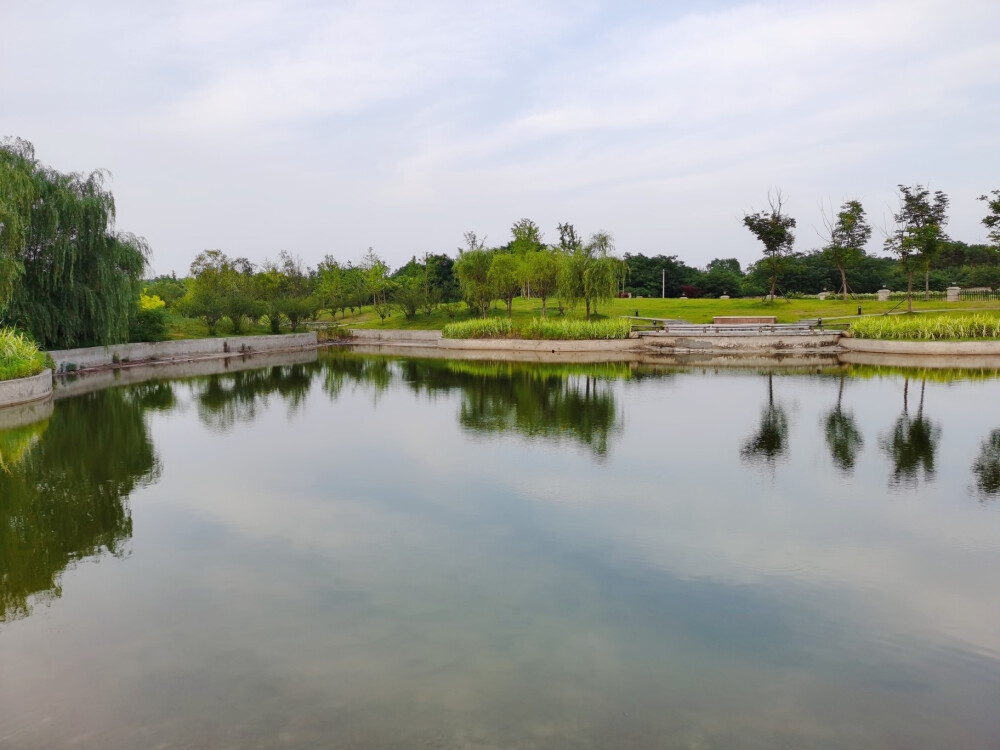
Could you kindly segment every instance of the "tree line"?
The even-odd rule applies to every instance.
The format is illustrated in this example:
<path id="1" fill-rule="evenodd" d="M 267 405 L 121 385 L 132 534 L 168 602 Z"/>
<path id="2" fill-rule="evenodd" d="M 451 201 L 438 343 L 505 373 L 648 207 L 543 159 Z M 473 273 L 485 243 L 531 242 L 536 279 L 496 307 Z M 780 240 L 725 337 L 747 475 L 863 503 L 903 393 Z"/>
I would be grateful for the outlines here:
<path id="1" fill-rule="evenodd" d="M 864 252 L 873 232 L 860 200 L 849 200 L 825 217 L 825 244 L 803 253 L 794 250 L 796 220 L 785 212 L 780 191 L 769 194 L 769 209 L 744 215 L 743 223 L 763 245 L 763 258 L 744 269 L 736 258 L 715 258 L 704 268 L 689 267 L 675 255 L 616 254 L 612 235 L 598 231 L 585 240 L 569 222 L 557 225 L 558 240 L 545 243 L 540 227 L 528 218 L 514 223 L 506 243 L 490 247 L 472 231 L 454 257 L 444 253 L 416 256 L 395 271 L 371 248 L 355 263 L 328 255 L 312 269 L 287 251 L 259 265 L 219 250 L 205 250 L 196 257 L 186 278 L 164 277 L 142 281 L 151 250 L 141 237 L 115 230 L 115 203 L 101 170 L 89 174 L 63 173 L 39 163 L 31 143 L 11 137 L 0 141 L 0 324 L 24 329 L 44 348 L 103 345 L 129 340 L 153 340 L 165 336 L 168 311 L 203 320 L 213 335 L 220 320 L 228 320 L 233 333 L 242 333 L 250 322 L 265 322 L 275 333 L 287 324 L 294 330 L 323 309 L 342 316 L 369 305 L 383 321 L 395 311 L 409 318 L 441 308 L 453 319 L 464 302 L 471 314 L 485 317 L 493 306 L 502 302 L 509 318 L 516 296 L 539 298 L 543 317 L 580 306 L 588 319 L 616 296 L 768 296 L 838 290 L 843 295 L 873 292 L 883 286 L 912 290 L 915 274 L 922 274 L 925 292 L 950 285 L 1000 288 L 1000 189 L 983 196 L 991 245 L 967 245 L 946 235 L 948 196 L 923 186 L 899 186 L 899 205 L 883 244 L 890 257 L 878 257 Z"/>

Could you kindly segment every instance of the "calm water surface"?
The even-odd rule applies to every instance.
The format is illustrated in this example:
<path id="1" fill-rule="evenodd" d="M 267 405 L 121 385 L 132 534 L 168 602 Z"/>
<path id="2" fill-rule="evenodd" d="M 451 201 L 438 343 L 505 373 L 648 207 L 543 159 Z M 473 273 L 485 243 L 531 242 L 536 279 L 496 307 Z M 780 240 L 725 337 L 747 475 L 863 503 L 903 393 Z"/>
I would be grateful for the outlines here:
<path id="1" fill-rule="evenodd" d="M 955 381 L 929 371 L 904 374 L 854 367 L 814 373 L 651 369 L 627 365 L 563 366 L 381 358 L 336 351 L 310 362 L 113 388 L 60 399 L 41 420 L 0 431 L 0 748 L 996 748 L 1000 742 L 1000 380 L 981 372 Z"/>

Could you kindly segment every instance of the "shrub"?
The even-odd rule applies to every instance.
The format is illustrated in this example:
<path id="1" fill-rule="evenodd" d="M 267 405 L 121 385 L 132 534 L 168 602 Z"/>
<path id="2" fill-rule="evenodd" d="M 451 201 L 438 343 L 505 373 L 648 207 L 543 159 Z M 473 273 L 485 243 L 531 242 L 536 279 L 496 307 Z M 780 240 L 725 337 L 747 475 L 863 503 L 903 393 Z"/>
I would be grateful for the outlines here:
<path id="1" fill-rule="evenodd" d="M 166 340 L 168 333 L 167 311 L 162 304 L 158 307 L 141 306 L 134 311 L 129 325 L 129 342 L 152 342 Z"/>
<path id="2" fill-rule="evenodd" d="M 39 350 L 36 344 L 22 333 L 10 328 L 0 328 L 0 380 L 5 380 L 28 377 L 39 373 L 44 370 L 51 360 L 46 353 Z"/>
<path id="3" fill-rule="evenodd" d="M 968 315 L 914 315 L 882 316 L 865 318 L 852 323 L 850 330 L 852 336 L 862 339 L 903 340 L 951 340 L 1000 338 L 1000 317 L 982 314 L 970 314 Z"/>

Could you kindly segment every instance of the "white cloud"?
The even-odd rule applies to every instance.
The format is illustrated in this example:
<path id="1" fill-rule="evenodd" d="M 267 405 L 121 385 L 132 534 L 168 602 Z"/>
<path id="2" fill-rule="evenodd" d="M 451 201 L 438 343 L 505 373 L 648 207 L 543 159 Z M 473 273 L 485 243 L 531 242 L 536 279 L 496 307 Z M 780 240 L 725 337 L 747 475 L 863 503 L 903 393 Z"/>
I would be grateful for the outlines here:
<path id="1" fill-rule="evenodd" d="M 861 194 L 876 216 L 900 183 L 931 182 L 953 195 L 951 234 L 971 242 L 985 237 L 973 197 L 992 188 L 999 170 L 1000 48 L 993 43 L 1000 10 L 989 2 L 938 3 L 885 1 L 872 3 L 748 3 L 626 8 L 600 3 L 489 4 L 372 2 L 323 3 L 188 3 L 145 9 L 110 1 L 80 10 L 39 3 L 4 10 L 12 28 L 47 28 L 44 45 L 30 34 L 12 34 L 0 52 L 0 97 L 17 104 L 4 113 L 3 130 L 34 141 L 43 160 L 65 170 L 107 167 L 115 174 L 120 226 L 150 237 L 157 269 L 183 271 L 198 249 L 216 245 L 258 260 L 285 247 L 314 262 L 328 251 L 350 258 L 372 244 L 395 265 L 426 250 L 451 251 L 468 228 L 501 242 L 513 220 L 528 214 L 553 233 L 556 221 L 575 220 L 585 232 L 604 227 L 616 234 L 621 250 L 678 253 L 691 264 L 731 255 L 754 261 L 759 251 L 737 219 L 780 184 L 800 225 L 800 249 L 811 247 L 818 202 Z"/>

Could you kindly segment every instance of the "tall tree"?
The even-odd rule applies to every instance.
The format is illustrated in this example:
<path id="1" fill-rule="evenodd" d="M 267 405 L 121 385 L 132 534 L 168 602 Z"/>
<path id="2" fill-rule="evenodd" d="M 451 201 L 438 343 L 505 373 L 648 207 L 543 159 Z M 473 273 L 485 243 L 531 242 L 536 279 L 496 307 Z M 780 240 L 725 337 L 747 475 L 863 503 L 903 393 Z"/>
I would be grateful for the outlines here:
<path id="1" fill-rule="evenodd" d="M 988 208 L 987 214 L 981 221 L 989 230 L 988 234 L 991 241 L 996 248 L 1000 249 L 1000 190 L 993 190 L 990 195 L 983 195 L 978 198 L 986 203 Z"/>
<path id="2" fill-rule="evenodd" d="M 912 286 L 913 274 L 918 266 L 925 271 L 925 298 L 929 298 L 929 267 L 947 238 L 943 230 L 947 220 L 946 214 L 949 198 L 942 191 L 936 191 L 932 198 L 929 188 L 921 185 L 911 186 L 899 185 L 900 203 L 898 211 L 893 215 L 894 229 L 885 241 L 885 250 L 896 254 L 907 275 L 907 310 L 912 313 Z"/>
<path id="3" fill-rule="evenodd" d="M 510 252 L 499 251 L 494 253 L 487 275 L 487 281 L 492 288 L 495 296 L 503 300 L 506 306 L 508 319 L 512 318 L 512 301 L 521 289 L 521 284 L 523 276 L 520 259 Z"/>
<path id="4" fill-rule="evenodd" d="M 130 314 L 138 298 L 149 249 L 143 238 L 114 231 L 115 205 L 111 192 L 104 187 L 105 173 L 99 170 L 87 175 L 61 173 L 38 163 L 31 143 L 17 139 L 0 140 L 0 322 L 26 329 L 44 346 L 51 348 L 118 343 L 127 340 Z"/>
<path id="5" fill-rule="evenodd" d="M 564 259 L 562 264 L 559 291 L 560 296 L 572 304 L 582 300 L 585 304 L 586 318 L 590 320 L 592 313 L 596 313 L 596 303 L 612 299 L 616 294 L 627 272 L 627 265 L 614 255 L 614 248 L 612 236 L 605 232 L 598 232 L 592 235 L 589 242 L 584 244 L 579 240 L 572 225 L 562 223 L 559 227 L 560 233 L 560 246 Z"/>
<path id="6" fill-rule="evenodd" d="M 844 301 L 848 298 L 849 290 L 846 271 L 847 267 L 856 263 L 864 254 L 864 247 L 870 239 L 872 230 L 866 218 L 864 209 L 859 200 L 851 200 L 843 203 L 835 218 L 831 221 L 824 217 L 828 233 L 828 243 L 824 250 L 825 254 L 836 267 L 841 277 L 841 289 Z"/>
<path id="7" fill-rule="evenodd" d="M 454 269 L 458 278 L 463 297 L 470 309 L 477 309 L 485 319 L 489 307 L 497 297 L 489 278 L 492 259 L 492 253 L 477 246 L 475 242 L 470 242 L 470 249 L 463 251 L 455 262 Z"/>
<path id="8" fill-rule="evenodd" d="M 527 276 L 532 292 L 540 298 L 542 303 L 542 317 L 547 318 L 546 300 L 557 292 L 563 258 L 555 249 L 544 248 L 528 254 L 525 259 L 526 263 Z"/>
<path id="9" fill-rule="evenodd" d="M 780 190 L 770 191 L 768 197 L 769 209 L 743 216 L 743 223 L 757 238 L 764 246 L 765 261 L 769 270 L 769 299 L 774 300 L 778 276 L 784 256 L 791 252 L 794 242 L 794 234 L 792 230 L 796 227 L 796 220 L 782 212 L 784 199 Z"/>

